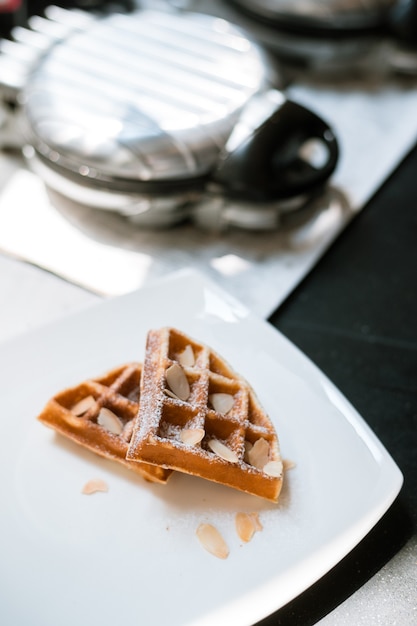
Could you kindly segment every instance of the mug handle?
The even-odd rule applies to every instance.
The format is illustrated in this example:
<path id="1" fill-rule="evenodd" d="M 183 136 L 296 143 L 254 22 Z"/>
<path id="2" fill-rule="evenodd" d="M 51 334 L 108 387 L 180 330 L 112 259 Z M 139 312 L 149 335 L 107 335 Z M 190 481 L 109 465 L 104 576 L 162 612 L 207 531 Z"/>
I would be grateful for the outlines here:
<path id="1" fill-rule="evenodd" d="M 267 119 L 250 132 L 233 150 L 222 155 L 212 179 L 216 186 L 220 186 L 222 194 L 231 199 L 247 202 L 271 202 L 289 198 L 302 194 L 313 193 L 323 186 L 336 168 L 339 156 L 338 142 L 329 125 L 317 115 L 308 109 L 290 100 L 284 99 Z"/>

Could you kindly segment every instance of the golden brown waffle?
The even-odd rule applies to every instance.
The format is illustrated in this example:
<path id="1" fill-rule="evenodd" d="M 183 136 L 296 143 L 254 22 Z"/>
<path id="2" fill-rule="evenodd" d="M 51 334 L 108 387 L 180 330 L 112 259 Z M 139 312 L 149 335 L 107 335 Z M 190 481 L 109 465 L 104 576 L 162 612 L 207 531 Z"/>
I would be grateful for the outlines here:
<path id="1" fill-rule="evenodd" d="M 130 363 L 114 369 L 100 377 L 83 382 L 79 385 L 62 391 L 49 400 L 38 418 L 41 422 L 99 455 L 121 463 L 150 481 L 165 483 L 171 473 L 169 470 L 144 463 L 134 463 L 125 459 L 133 427 L 133 421 L 138 415 L 142 365 L 138 363 Z"/>
<path id="2" fill-rule="evenodd" d="M 235 373 L 225 361 L 208 347 L 171 328 L 165 328 L 148 332 L 141 388 L 141 400 L 138 419 L 135 424 L 127 455 L 128 460 L 152 463 L 208 479 L 274 501 L 278 499 L 282 484 L 282 465 L 277 436 L 269 418 L 261 406 L 252 388 L 242 377 Z"/>

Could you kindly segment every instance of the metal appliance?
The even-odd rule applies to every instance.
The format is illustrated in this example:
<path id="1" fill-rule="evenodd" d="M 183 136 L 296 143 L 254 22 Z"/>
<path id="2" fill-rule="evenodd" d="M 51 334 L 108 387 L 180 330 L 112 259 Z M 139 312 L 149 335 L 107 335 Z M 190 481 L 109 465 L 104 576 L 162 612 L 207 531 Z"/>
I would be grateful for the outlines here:
<path id="1" fill-rule="evenodd" d="M 198 13 L 148 9 L 102 16 L 50 6 L 44 17 L 31 17 L 27 28 L 13 29 L 13 40 L 3 41 L 0 71 L 4 101 L 14 104 L 20 123 L 23 151 L 30 167 L 56 192 L 81 204 L 118 212 L 144 227 L 170 227 L 188 218 L 207 228 L 223 229 L 231 225 L 256 230 L 279 227 L 282 216 L 304 210 L 323 189 L 338 162 L 338 143 L 329 125 L 311 111 L 287 99 L 277 87 L 276 69 L 261 47 L 226 20 Z"/>

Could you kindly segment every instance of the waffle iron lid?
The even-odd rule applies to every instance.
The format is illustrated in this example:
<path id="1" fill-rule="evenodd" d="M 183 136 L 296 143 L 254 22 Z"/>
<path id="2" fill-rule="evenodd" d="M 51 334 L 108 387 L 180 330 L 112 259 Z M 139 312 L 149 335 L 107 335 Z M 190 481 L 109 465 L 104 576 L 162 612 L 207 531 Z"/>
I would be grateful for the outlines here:
<path id="1" fill-rule="evenodd" d="M 166 181 L 190 179 L 207 174 L 214 166 L 220 152 L 232 130 L 241 110 L 251 97 L 267 86 L 270 76 L 270 68 L 261 49 L 227 21 L 200 14 L 181 14 L 143 10 L 129 15 L 117 14 L 93 20 L 85 27 L 53 45 L 32 74 L 22 95 L 23 106 L 31 143 L 40 155 L 55 166 L 82 178 L 100 181 Z"/>

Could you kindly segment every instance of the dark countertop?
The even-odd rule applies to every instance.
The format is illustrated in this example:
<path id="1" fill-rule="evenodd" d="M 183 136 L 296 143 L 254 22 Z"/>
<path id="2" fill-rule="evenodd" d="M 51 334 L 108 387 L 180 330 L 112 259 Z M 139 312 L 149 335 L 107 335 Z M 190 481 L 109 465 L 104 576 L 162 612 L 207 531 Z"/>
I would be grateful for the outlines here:
<path id="1" fill-rule="evenodd" d="M 279 624 L 307 626 L 316 623 L 357 590 L 397 554 L 417 533 L 417 207 L 417 146 L 406 158 L 364 209 L 358 214 L 302 283 L 270 318 L 270 322 L 296 345 L 331 379 L 367 422 L 390 453 L 404 474 L 404 485 L 396 501 L 376 526 L 350 554 L 330 572 L 302 595 L 259 624 L 270 626 Z"/>

